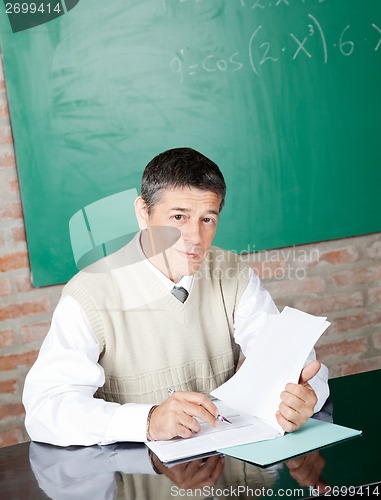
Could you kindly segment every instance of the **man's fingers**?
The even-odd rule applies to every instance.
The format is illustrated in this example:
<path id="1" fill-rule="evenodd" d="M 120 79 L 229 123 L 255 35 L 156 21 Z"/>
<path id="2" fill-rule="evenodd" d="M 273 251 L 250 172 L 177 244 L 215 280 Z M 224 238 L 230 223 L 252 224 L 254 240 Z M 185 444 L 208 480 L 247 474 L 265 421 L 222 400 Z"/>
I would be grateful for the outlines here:
<path id="1" fill-rule="evenodd" d="M 313 414 L 314 408 L 317 402 L 317 397 L 313 389 L 308 383 L 317 373 L 320 369 L 320 361 L 314 360 L 304 367 L 301 373 L 298 384 L 290 383 L 287 384 L 284 391 L 280 394 L 281 402 L 279 407 L 280 411 L 277 415 L 278 422 L 286 432 L 292 432 L 300 428 Z"/>
<path id="2" fill-rule="evenodd" d="M 305 413 L 309 415 L 307 417 L 312 416 L 314 407 L 315 407 L 317 401 L 317 397 L 315 393 L 309 385 L 304 386 L 299 384 L 293 384 L 289 383 L 286 387 L 286 390 L 281 393 L 281 401 L 296 410 Z"/>
<path id="3" fill-rule="evenodd" d="M 207 486 L 213 486 L 222 474 L 224 466 L 224 457 L 219 456 L 208 457 L 206 460 L 197 460 L 184 464 L 177 465 L 169 469 L 164 470 L 164 474 L 171 478 L 177 485 L 183 489 L 192 489 L 201 488 Z"/>
<path id="4" fill-rule="evenodd" d="M 283 403 L 280 403 L 279 407 L 280 411 L 284 418 L 290 422 L 297 424 L 299 420 L 301 420 L 300 414 L 299 412 Z"/>
<path id="5" fill-rule="evenodd" d="M 149 436 L 154 440 L 169 439 L 178 436 L 186 438 L 190 437 L 193 432 L 200 432 L 200 424 L 196 418 L 204 421 L 213 426 L 216 426 L 216 415 L 219 413 L 217 407 L 212 403 L 208 397 L 202 394 L 191 392 L 181 392 L 176 392 L 154 410 L 152 414 L 149 429 Z"/>
<path id="6" fill-rule="evenodd" d="M 286 432 L 292 432 L 300 428 L 312 415 L 317 399 L 314 391 L 305 386 L 293 384 L 288 384 L 285 389 L 289 389 L 281 393 L 281 402 L 279 406 L 280 413 L 276 416 L 279 423 Z"/>
<path id="7" fill-rule="evenodd" d="M 212 426 L 216 426 L 216 417 L 203 407 L 198 405 L 188 403 L 188 404 L 184 405 L 184 407 L 183 411 L 189 415 L 189 416 L 200 419 L 205 422 Z M 198 428 L 197 432 L 200 430 Z"/>
<path id="8" fill-rule="evenodd" d="M 290 470 L 297 469 L 302 466 L 306 459 L 306 455 L 302 455 L 304 456 L 296 457 L 295 457 L 286 461 L 286 464 L 287 466 Z"/>
<path id="9" fill-rule="evenodd" d="M 212 403 L 208 397 L 202 394 L 189 392 L 179 392 L 174 394 L 171 398 L 173 398 L 173 403 L 177 403 L 177 408 L 192 417 L 197 417 L 212 426 L 216 426 L 216 416 L 218 413 L 217 407 Z"/>
<path id="10" fill-rule="evenodd" d="M 212 462 L 210 468 L 208 461 L 207 464 L 203 467 L 208 467 L 209 473 L 209 478 L 207 482 L 206 481 L 205 486 L 214 486 L 220 477 L 223 471 L 224 467 L 225 461 L 224 457 L 220 456 L 219 456 Z M 207 459 L 210 460 L 212 459 Z"/>
<path id="11" fill-rule="evenodd" d="M 180 392 L 174 394 L 179 395 L 184 394 L 185 399 L 189 402 L 200 407 L 205 409 L 208 412 L 215 418 L 218 413 L 218 410 L 215 404 L 205 395 L 200 393 L 190 392 L 186 392 L 182 393 Z M 199 415 L 194 415 L 197 416 Z"/>
<path id="12" fill-rule="evenodd" d="M 217 455 L 206 458 L 206 459 L 203 464 L 203 469 L 210 475 L 208 476 L 212 475 L 215 469 L 221 462 L 224 463 L 224 459 L 225 458 L 220 455 Z"/>
<path id="13" fill-rule="evenodd" d="M 180 424 L 178 424 L 175 428 L 174 432 L 173 433 L 173 437 L 177 437 L 188 438 L 192 436 L 192 431 L 191 429 Z"/>
<path id="14" fill-rule="evenodd" d="M 309 454 L 303 457 L 302 456 L 303 460 L 298 463 L 296 460 L 287 461 L 286 465 L 290 470 L 292 477 L 297 480 L 300 485 L 307 486 L 312 486 L 316 488 L 316 485 L 319 481 L 320 476 L 324 468 L 325 464 L 325 460 L 320 452 L 316 451 Z"/>
<path id="15" fill-rule="evenodd" d="M 320 370 L 321 364 L 319 361 L 315 360 L 308 364 L 302 369 L 299 380 L 299 384 L 303 384 L 308 383 L 308 381 L 312 379 L 318 372 Z"/>
<path id="16" fill-rule="evenodd" d="M 279 424 L 283 429 L 286 432 L 292 432 L 298 429 L 299 427 L 294 423 L 289 421 L 284 417 L 280 411 L 278 413 L 277 411 L 276 417 Z"/>

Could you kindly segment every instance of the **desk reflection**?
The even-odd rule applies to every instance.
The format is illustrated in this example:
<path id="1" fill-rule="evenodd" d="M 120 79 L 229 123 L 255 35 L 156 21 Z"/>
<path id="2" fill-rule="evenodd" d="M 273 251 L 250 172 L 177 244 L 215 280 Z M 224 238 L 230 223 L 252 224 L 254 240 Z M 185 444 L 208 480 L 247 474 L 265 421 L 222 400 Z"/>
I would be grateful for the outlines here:
<path id="1" fill-rule="evenodd" d="M 169 467 L 163 464 L 154 456 L 150 459 L 147 448 L 143 445 L 126 443 L 106 446 L 78 447 L 60 448 L 49 445 L 32 442 L 30 446 L 30 464 L 40 487 L 52 500 L 107 500 L 116 499 L 157 500 L 189 496 L 195 498 L 204 498 L 217 497 L 218 493 L 222 493 L 224 498 L 252 498 L 258 496 L 266 496 L 266 491 L 274 488 L 280 472 L 287 466 L 292 477 L 302 486 L 324 487 L 325 483 L 321 477 L 325 462 L 320 452 L 314 452 L 268 468 L 262 468 L 225 456 L 217 455 L 176 465 Z"/>
<path id="2" fill-rule="evenodd" d="M 209 498 L 213 490 L 229 488 L 231 490 L 249 487 L 253 489 L 261 488 L 270 489 L 277 478 L 277 467 L 265 469 L 227 457 L 216 455 L 200 460 L 196 460 L 168 467 L 161 463 L 154 457 L 150 460 L 147 449 L 144 445 L 127 443 L 104 446 L 58 448 L 50 445 L 32 442 L 30 446 L 30 463 L 40 488 L 53 500 L 68 500 L 85 499 L 98 500 L 125 499 L 166 499 L 177 496 L 186 496 L 185 490 L 193 490 L 192 497 Z M 238 498 L 247 498 L 243 493 Z M 198 495 L 194 488 L 199 489 Z"/>
<path id="3" fill-rule="evenodd" d="M 374 490 L 375 495 L 380 492 L 380 470 L 377 452 L 381 445 L 379 428 L 380 398 L 374 398 L 375 388 L 381 386 L 381 370 L 333 379 L 330 383 L 332 398 L 335 402 L 335 418 L 339 424 L 364 430 L 362 436 L 329 446 L 322 453 L 315 451 L 307 455 L 294 457 L 272 467 L 262 468 L 227 457 L 221 462 L 218 457 L 211 457 L 202 461 L 170 467 L 158 462 L 154 456 L 150 462 L 147 448 L 140 444 L 123 443 L 102 447 L 98 446 L 61 448 L 37 443 L 25 443 L 0 449 L 0 497 L 9 500 L 18 500 L 27 498 L 40 499 L 106 500 L 111 498 L 148 499 L 197 496 L 179 488 L 180 484 L 189 487 L 209 482 L 215 483 L 215 490 L 202 490 L 198 497 L 233 498 L 254 498 L 258 496 L 270 498 L 309 498 L 318 496 L 315 489 L 312 493 L 307 486 L 327 485 L 331 487 L 331 495 L 338 497 L 338 487 L 352 494 L 354 488 L 359 488 L 360 495 L 367 496 Z M 325 410 L 314 417 L 331 421 L 332 408 L 327 404 Z M 303 488 L 303 493 L 279 495 L 281 488 Z M 230 488 L 230 495 L 216 487 Z M 155 467 L 161 474 L 157 475 L 152 466 L 152 462 Z M 242 490 L 246 486 L 252 490 Z"/>
<path id="4" fill-rule="evenodd" d="M 40 488 L 53 500 L 109 500 L 118 499 L 155 500 L 166 500 L 172 497 L 216 498 L 220 492 L 224 498 L 252 498 L 258 496 L 266 497 L 266 491 L 274 488 L 281 473 L 288 469 L 290 476 L 301 486 L 319 488 L 320 492 L 324 492 L 325 482 L 321 476 L 325 466 L 325 458 L 317 451 L 265 468 L 217 454 L 204 458 L 168 466 L 162 463 L 143 443 L 118 443 L 106 446 L 79 447 L 75 446 L 63 448 L 31 441 L 29 451 L 30 464 Z M 332 422 L 332 407 L 329 400 L 321 411 L 313 417 Z"/>

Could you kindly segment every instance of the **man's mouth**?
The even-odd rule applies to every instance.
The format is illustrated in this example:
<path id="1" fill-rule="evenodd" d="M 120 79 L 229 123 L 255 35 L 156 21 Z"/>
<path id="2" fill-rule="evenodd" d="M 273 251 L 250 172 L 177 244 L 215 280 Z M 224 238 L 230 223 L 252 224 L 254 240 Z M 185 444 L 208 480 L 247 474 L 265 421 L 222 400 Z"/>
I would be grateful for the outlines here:
<path id="1" fill-rule="evenodd" d="M 202 254 L 200 252 L 194 253 L 196 252 L 184 251 L 178 250 L 179 253 L 185 258 L 189 260 L 197 260 L 201 258 Z"/>

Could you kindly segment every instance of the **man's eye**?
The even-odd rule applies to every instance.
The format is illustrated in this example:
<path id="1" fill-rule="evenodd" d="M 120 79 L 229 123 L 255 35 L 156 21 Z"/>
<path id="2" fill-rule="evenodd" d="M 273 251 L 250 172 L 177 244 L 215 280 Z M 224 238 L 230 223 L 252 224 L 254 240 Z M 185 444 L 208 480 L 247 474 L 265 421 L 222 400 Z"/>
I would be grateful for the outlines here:
<path id="1" fill-rule="evenodd" d="M 206 218 L 203 219 L 205 223 L 210 224 L 214 222 L 214 219 L 206 217 Z"/>
<path id="2" fill-rule="evenodd" d="M 174 214 L 174 219 L 179 221 L 183 219 L 184 216 L 181 214 L 176 214 L 175 216 Z"/>

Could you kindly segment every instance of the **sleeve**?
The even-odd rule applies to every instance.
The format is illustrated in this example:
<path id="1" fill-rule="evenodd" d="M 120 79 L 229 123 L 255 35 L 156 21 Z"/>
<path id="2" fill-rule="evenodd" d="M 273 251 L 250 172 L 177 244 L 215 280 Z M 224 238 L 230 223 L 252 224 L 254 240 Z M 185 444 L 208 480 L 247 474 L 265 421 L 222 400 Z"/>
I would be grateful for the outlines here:
<path id="1" fill-rule="evenodd" d="M 249 280 L 236 311 L 234 321 L 234 336 L 236 341 L 241 347 L 243 353 L 246 357 L 250 349 L 250 341 L 259 333 L 267 318 L 268 314 L 277 314 L 279 312 L 270 294 L 261 285 L 260 280 L 253 270 L 249 267 Z M 329 395 L 328 376 L 328 370 L 326 366 L 322 364 L 319 372 L 311 379 L 309 383 L 317 395 L 318 400 L 314 410 L 316 414 L 321 409 Z M 305 365 L 317 358 L 313 348 L 307 359 Z"/>
<path id="2" fill-rule="evenodd" d="M 97 444 L 103 445 L 121 441 L 146 441 L 146 420 L 152 404 L 121 404 L 104 401 L 93 397 L 96 390 L 104 384 L 105 378 L 103 368 L 98 364 L 99 347 L 82 308 L 72 297 L 68 296 L 61 299 L 53 315 L 51 327 L 43 343 L 37 359 L 26 377 L 23 394 L 23 401 L 26 411 L 25 426 L 32 440 L 54 444 L 59 446 L 80 445 L 86 446 Z"/>
<path id="3" fill-rule="evenodd" d="M 269 292 L 262 287 L 260 280 L 251 268 L 249 268 L 249 278 L 247 286 L 238 305 L 234 318 L 234 336 L 235 340 L 241 347 L 242 353 L 246 356 L 250 346 L 250 341 L 255 335 L 259 333 L 267 318 L 268 314 L 278 314 L 279 312 Z"/>

